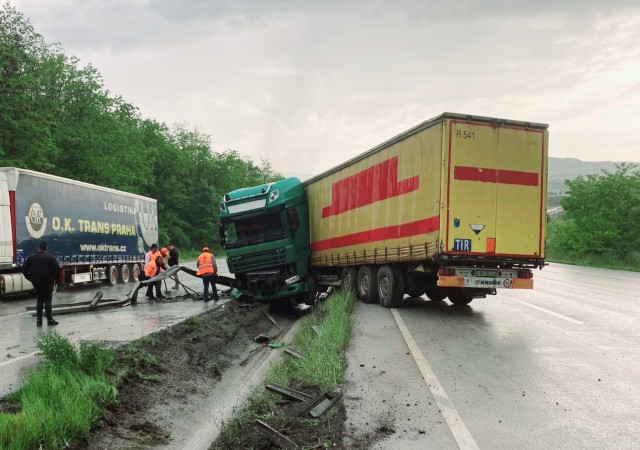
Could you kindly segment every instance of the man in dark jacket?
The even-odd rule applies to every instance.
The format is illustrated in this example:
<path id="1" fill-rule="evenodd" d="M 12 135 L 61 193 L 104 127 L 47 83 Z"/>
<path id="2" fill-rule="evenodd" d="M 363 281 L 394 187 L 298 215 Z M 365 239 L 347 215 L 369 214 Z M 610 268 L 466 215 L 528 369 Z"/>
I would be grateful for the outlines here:
<path id="1" fill-rule="evenodd" d="M 169 253 L 168 266 L 170 267 L 179 265 L 179 253 L 171 243 L 167 246 Z M 173 278 L 175 282 L 175 286 L 171 289 L 178 289 L 179 287 L 179 283 L 178 274 L 176 273 Z"/>
<path id="2" fill-rule="evenodd" d="M 47 252 L 48 246 L 46 242 L 41 242 L 38 247 L 38 253 L 28 257 L 25 262 L 22 268 L 23 273 L 26 279 L 32 283 L 36 293 L 37 299 L 36 311 L 37 315 L 37 326 L 42 326 L 42 320 L 43 306 L 45 310 L 48 325 L 56 325 L 59 323 L 53 319 L 52 310 L 52 296 L 55 284 L 59 278 L 61 268 L 56 258 Z"/>

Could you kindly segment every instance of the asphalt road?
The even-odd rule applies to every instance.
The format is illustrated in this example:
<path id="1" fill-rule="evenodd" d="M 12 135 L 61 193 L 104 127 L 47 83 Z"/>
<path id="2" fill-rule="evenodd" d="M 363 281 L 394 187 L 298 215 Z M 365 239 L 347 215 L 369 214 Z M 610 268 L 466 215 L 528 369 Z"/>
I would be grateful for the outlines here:
<path id="1" fill-rule="evenodd" d="M 355 443 L 374 434 L 379 435 L 371 448 L 462 448 L 501 449 L 594 448 L 638 449 L 640 445 L 640 275 L 636 273 L 553 264 L 535 273 L 534 290 L 504 290 L 486 299 L 477 299 L 465 308 L 453 307 L 447 302 L 431 302 L 424 299 L 410 299 L 400 308 L 389 311 L 377 305 L 358 304 L 355 311 L 356 328 L 348 354 L 347 424 Z"/>
<path id="2" fill-rule="evenodd" d="M 144 299 L 145 287 L 138 292 L 138 305 L 86 312 L 55 316 L 60 323 L 54 330 L 76 343 L 81 340 L 118 341 L 124 342 L 138 339 L 148 334 L 167 327 L 199 313 L 208 308 L 224 306 L 224 300 L 217 304 L 194 301 L 190 302 L 149 302 Z M 36 301 L 34 293 L 18 296 L 11 296 L 0 301 L 0 397 L 17 390 L 34 368 L 39 359 L 36 343 L 37 337 L 49 330 L 49 326 L 36 327 L 36 319 L 26 310 L 26 306 L 35 306 Z M 103 291 L 103 300 L 112 299 L 124 299 L 135 284 L 131 283 L 108 286 L 99 282 L 98 283 L 75 286 L 54 294 L 53 305 L 92 300 L 98 291 Z M 179 280 L 192 290 L 202 293 L 203 288 L 201 279 L 191 276 L 184 272 L 179 272 Z M 185 295 L 185 289 L 172 290 L 173 282 L 167 281 L 168 292 L 164 295 Z M 220 275 L 229 275 L 225 259 L 217 259 Z M 182 263 L 185 267 L 195 268 L 195 262 Z M 225 286 L 218 286 L 218 291 L 227 290 Z"/>

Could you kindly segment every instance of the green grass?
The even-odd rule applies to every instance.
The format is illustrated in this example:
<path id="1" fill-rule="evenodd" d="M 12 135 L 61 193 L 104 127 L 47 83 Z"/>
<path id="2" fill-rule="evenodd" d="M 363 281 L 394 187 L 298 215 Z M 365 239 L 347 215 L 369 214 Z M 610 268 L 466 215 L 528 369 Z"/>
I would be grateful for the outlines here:
<path id="1" fill-rule="evenodd" d="M 44 357 L 44 362 L 41 368 L 32 374 L 20 390 L 9 396 L 7 400 L 19 408 L 19 413 L 0 413 L 0 448 L 5 449 L 34 449 L 41 448 L 52 449 L 63 448 L 79 444 L 88 439 L 92 425 L 101 415 L 102 407 L 115 401 L 117 392 L 107 377 L 106 370 L 111 364 L 115 355 L 115 351 L 102 349 L 99 345 L 82 342 L 78 350 L 67 340 L 55 332 L 51 332 L 44 335 L 36 342 Z"/>
<path id="2" fill-rule="evenodd" d="M 611 269 L 633 271 L 640 272 L 640 252 L 631 252 L 625 255 L 603 255 L 585 254 L 581 255 L 565 253 L 548 247 L 546 253 L 546 260 L 549 262 L 554 262 L 582 266 Z"/>
<path id="3" fill-rule="evenodd" d="M 340 386 L 343 382 L 345 370 L 344 354 L 351 335 L 352 325 L 351 311 L 355 300 L 354 295 L 339 291 L 329 297 L 325 302 L 318 304 L 312 313 L 303 319 L 299 330 L 290 345 L 307 356 L 302 359 L 284 357 L 271 367 L 264 380 L 264 384 L 275 383 L 287 386 L 304 386 L 306 390 L 324 391 Z M 252 392 L 244 408 L 238 412 L 224 429 L 215 446 L 220 449 L 235 448 L 239 445 L 243 432 L 255 419 L 272 420 L 276 402 L 282 398 L 271 393 L 260 386 Z M 317 426 L 317 422 L 308 421 L 307 426 Z M 311 328 L 315 324 L 320 332 L 315 333 Z"/>

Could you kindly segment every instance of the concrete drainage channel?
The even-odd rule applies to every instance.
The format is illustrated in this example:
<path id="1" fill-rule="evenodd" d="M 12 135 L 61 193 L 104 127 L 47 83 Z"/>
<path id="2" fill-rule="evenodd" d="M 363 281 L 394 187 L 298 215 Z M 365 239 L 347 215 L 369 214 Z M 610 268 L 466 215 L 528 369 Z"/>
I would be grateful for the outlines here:
<path id="1" fill-rule="evenodd" d="M 228 368 L 206 397 L 191 402 L 189 406 L 189 412 L 171 425 L 171 443 L 164 445 L 154 446 L 154 448 L 172 450 L 179 449 L 208 450 L 218 437 L 223 427 L 242 406 L 253 389 L 261 384 L 267 371 L 273 362 L 282 357 L 284 352 L 271 351 L 273 352 L 258 352 L 251 358 L 247 359 L 244 365 L 237 364 Z M 280 339 L 286 342 L 291 340 L 299 328 L 300 321 L 295 321 L 286 333 Z"/>

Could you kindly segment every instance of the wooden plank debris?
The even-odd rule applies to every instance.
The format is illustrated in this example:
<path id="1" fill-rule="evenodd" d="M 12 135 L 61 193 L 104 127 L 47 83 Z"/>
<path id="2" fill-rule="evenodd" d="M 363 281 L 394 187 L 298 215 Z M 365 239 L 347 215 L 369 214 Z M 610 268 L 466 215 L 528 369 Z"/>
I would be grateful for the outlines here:
<path id="1" fill-rule="evenodd" d="M 286 398 L 293 400 L 305 402 L 313 400 L 313 396 L 301 391 L 300 391 L 277 384 L 274 383 L 265 385 L 265 388 L 270 391 L 278 394 Z"/>
<path id="2" fill-rule="evenodd" d="M 267 317 L 277 328 L 278 324 L 265 310 L 261 308 L 261 310 L 266 317 Z"/>
<path id="3" fill-rule="evenodd" d="M 330 391 L 325 394 L 323 399 L 312 409 L 309 414 L 313 417 L 316 418 L 320 416 L 336 402 L 341 398 L 343 394 L 343 390 L 333 390 L 335 391 Z"/>
<path id="4" fill-rule="evenodd" d="M 283 449 L 288 450 L 298 450 L 300 447 L 287 437 L 268 425 L 264 422 L 256 418 L 255 423 L 261 428 L 256 428 L 261 434 L 269 439 L 276 445 Z"/>

